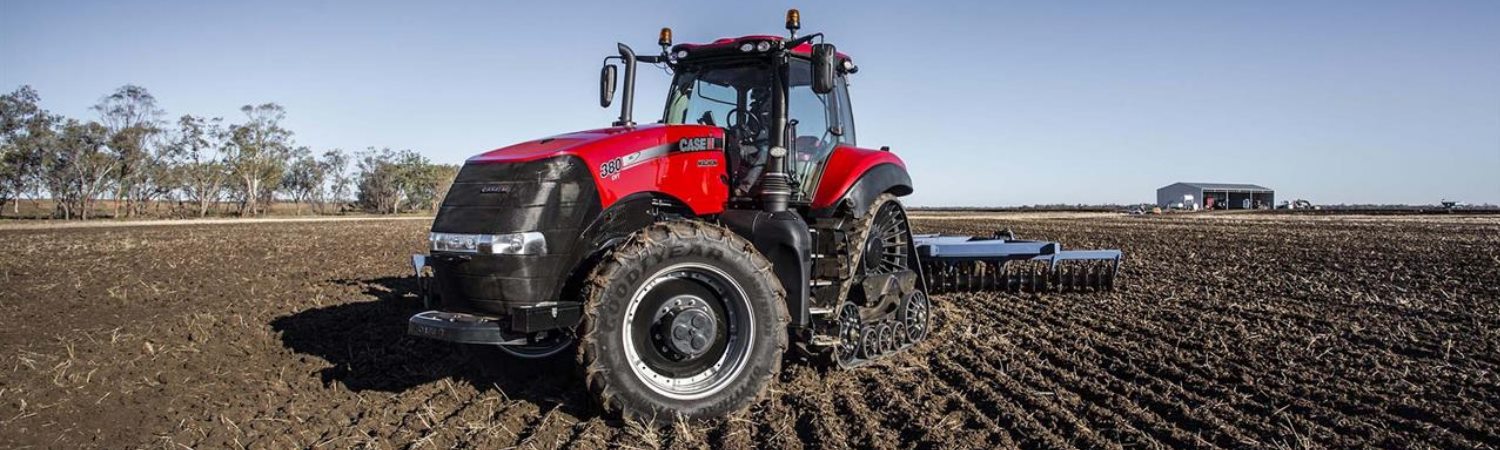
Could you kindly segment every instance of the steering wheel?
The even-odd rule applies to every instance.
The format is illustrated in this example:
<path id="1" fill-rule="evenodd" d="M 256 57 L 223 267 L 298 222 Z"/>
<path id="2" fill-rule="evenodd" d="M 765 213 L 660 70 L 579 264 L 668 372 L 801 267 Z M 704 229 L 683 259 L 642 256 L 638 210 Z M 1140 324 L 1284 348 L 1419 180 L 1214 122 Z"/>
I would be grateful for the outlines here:
<path id="1" fill-rule="evenodd" d="M 739 108 L 734 108 L 728 112 L 726 119 L 728 127 L 736 130 L 739 134 L 748 136 L 753 135 L 764 128 L 762 121 L 758 115 L 748 112 L 744 112 L 743 116 L 747 118 L 744 124 L 735 122 L 741 115 L 742 110 Z"/>

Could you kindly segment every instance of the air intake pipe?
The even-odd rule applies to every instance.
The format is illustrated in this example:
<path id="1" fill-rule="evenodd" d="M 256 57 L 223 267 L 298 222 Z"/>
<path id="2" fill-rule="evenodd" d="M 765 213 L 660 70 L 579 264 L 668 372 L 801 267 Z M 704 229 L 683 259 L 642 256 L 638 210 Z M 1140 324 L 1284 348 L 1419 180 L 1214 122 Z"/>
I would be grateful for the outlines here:
<path id="1" fill-rule="evenodd" d="M 773 77 L 771 93 L 772 124 L 768 128 L 771 148 L 758 187 L 757 196 L 760 200 L 762 209 L 772 213 L 786 211 L 792 195 L 790 180 L 787 170 L 786 158 L 788 153 L 787 131 L 788 115 L 786 92 L 787 65 L 783 63 Z"/>

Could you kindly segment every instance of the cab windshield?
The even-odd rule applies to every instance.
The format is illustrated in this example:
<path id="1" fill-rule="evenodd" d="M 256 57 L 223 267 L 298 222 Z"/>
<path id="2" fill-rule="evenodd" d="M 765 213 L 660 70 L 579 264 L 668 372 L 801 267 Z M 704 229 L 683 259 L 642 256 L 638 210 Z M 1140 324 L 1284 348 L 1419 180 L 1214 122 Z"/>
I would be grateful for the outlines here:
<path id="1" fill-rule="evenodd" d="M 664 122 L 668 124 L 700 124 L 728 128 L 741 118 L 730 116 L 742 112 L 757 116 L 748 120 L 769 119 L 771 82 L 769 69 L 763 65 L 748 65 L 705 67 L 685 67 L 678 73 L 669 96 Z M 748 101 L 748 108 L 741 108 Z"/>

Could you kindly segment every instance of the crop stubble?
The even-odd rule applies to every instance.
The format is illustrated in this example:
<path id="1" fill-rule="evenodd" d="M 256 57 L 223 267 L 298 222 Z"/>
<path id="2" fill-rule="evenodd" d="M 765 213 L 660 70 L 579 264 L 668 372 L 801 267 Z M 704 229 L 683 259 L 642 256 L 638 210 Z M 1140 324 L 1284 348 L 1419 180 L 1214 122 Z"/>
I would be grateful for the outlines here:
<path id="1" fill-rule="evenodd" d="M 789 361 L 774 389 L 744 415 L 655 429 L 608 418 L 589 402 L 571 358 L 513 365 L 490 351 L 467 350 L 404 336 L 404 319 L 418 309 L 403 261 L 421 248 L 427 223 L 420 221 L 257 224 L 0 231 L 0 371 L 0 447 L 398 447 L 549 448 L 664 447 L 882 448 L 1097 447 L 1497 447 L 1500 431 L 1500 219 L 1433 217 L 1395 219 L 1279 216 L 1253 219 L 1000 216 L 917 220 L 917 230 L 985 234 L 1007 226 L 1023 236 L 1058 240 L 1072 247 L 1122 247 L 1128 256 L 1121 287 L 1109 293 L 1026 295 L 987 293 L 937 296 L 939 324 L 929 341 L 888 361 L 845 373 Z"/>

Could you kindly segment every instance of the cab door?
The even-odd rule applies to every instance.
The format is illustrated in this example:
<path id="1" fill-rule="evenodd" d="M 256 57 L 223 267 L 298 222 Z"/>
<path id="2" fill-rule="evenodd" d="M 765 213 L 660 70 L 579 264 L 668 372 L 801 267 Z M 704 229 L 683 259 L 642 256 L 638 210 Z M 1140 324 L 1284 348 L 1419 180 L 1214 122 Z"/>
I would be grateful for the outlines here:
<path id="1" fill-rule="evenodd" d="M 818 94 L 813 91 L 810 80 L 799 80 L 794 76 L 794 81 L 788 90 L 788 110 L 789 120 L 796 120 L 795 133 L 788 137 L 790 164 L 794 181 L 804 199 L 811 199 L 816 191 L 830 155 L 837 146 L 855 146 L 854 125 L 848 99 L 846 78 L 843 74 L 838 74 L 835 81 L 835 88 L 827 94 Z M 799 61 L 792 68 L 794 74 L 803 71 L 810 73 L 810 64 Z"/>

